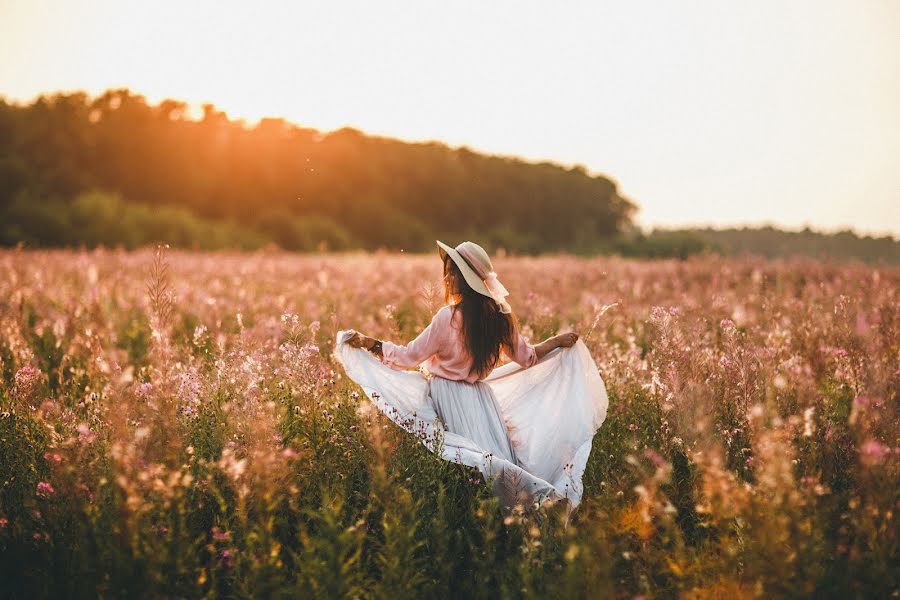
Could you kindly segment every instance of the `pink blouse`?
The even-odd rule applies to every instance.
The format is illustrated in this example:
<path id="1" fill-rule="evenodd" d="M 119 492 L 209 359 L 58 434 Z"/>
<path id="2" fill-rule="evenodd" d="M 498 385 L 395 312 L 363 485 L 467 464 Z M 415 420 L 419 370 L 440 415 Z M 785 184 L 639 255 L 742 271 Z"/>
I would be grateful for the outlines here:
<path id="1" fill-rule="evenodd" d="M 478 374 L 471 371 L 473 361 L 466 351 L 462 340 L 461 323 L 462 315 L 461 311 L 453 311 L 452 306 L 445 306 L 435 314 L 430 324 L 409 345 L 403 346 L 386 341 L 382 343 L 383 363 L 397 370 L 407 369 L 419 366 L 424 360 L 426 368 L 431 374 L 452 380 L 460 380 L 472 383 L 481 379 Z M 519 333 L 514 354 L 510 357 L 513 361 L 526 368 L 536 363 L 537 359 L 535 348 Z"/>

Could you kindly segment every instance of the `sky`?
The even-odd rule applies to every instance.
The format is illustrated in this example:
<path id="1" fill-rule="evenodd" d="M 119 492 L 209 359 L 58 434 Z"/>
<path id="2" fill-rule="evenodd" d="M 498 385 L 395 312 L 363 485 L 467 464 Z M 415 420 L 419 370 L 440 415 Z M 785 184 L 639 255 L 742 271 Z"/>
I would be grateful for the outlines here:
<path id="1" fill-rule="evenodd" d="M 94 95 L 113 87 L 127 87 L 155 102 L 170 97 L 197 104 L 211 102 L 231 116 L 253 122 L 264 116 L 278 116 L 325 131 L 349 125 L 369 133 L 415 141 L 436 140 L 480 151 L 583 166 L 618 182 L 620 192 L 640 206 L 636 221 L 645 227 L 773 225 L 833 231 L 849 228 L 861 233 L 900 236 L 900 0 L 647 0 L 567 2 L 490 1 L 283 2 L 68 0 L 0 0 L 0 97 L 27 102 L 43 92 L 85 90 Z"/>

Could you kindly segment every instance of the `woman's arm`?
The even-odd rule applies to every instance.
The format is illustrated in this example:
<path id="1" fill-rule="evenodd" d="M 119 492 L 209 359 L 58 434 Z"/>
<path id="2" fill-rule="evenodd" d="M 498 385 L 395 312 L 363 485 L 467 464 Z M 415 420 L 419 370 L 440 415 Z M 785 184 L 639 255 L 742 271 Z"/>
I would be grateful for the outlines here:
<path id="1" fill-rule="evenodd" d="M 504 350 L 512 360 L 524 368 L 528 368 L 532 366 L 552 350 L 558 347 L 570 347 L 576 342 L 578 338 L 577 334 L 571 333 L 560 334 L 549 338 L 543 342 L 535 345 L 532 345 L 518 332 L 516 343 L 514 348 Z"/>
<path id="2" fill-rule="evenodd" d="M 574 331 L 553 336 L 544 341 L 534 346 L 536 355 L 538 360 L 554 349 L 560 347 L 570 347 L 574 345 L 578 339 L 578 335 Z"/>
<path id="3" fill-rule="evenodd" d="M 396 369 L 404 369 L 416 367 L 431 356 L 437 353 L 444 342 L 449 324 L 450 309 L 447 307 L 436 314 L 429 325 L 412 341 L 405 346 L 386 341 L 381 342 L 381 353 L 376 352 L 385 364 Z M 352 347 L 372 349 L 379 341 L 361 334 L 357 334 L 347 341 Z"/>

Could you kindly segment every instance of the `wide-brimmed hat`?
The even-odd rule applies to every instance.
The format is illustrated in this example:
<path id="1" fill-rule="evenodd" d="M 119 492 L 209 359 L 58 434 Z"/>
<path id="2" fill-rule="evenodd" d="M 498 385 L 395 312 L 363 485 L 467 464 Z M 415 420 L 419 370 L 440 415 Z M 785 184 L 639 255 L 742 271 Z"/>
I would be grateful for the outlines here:
<path id="1" fill-rule="evenodd" d="M 454 248 L 438 240 L 437 244 L 442 258 L 449 255 L 460 270 L 467 284 L 475 291 L 495 300 L 503 313 L 510 313 L 511 309 L 505 298 L 509 293 L 499 281 L 486 251 L 479 245 L 470 241 L 463 242 Z"/>

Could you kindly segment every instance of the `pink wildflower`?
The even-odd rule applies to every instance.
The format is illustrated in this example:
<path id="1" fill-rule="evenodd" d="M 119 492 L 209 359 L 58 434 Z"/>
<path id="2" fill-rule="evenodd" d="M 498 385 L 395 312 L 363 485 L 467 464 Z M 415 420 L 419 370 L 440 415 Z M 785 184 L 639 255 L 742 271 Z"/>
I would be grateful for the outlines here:
<path id="1" fill-rule="evenodd" d="M 47 497 L 55 493 L 53 486 L 47 482 L 39 482 L 37 485 L 37 495 L 44 497 Z"/>
<path id="2" fill-rule="evenodd" d="M 88 424 L 84 423 L 80 423 L 76 428 L 79 434 L 79 443 L 86 445 L 93 443 L 96 439 L 96 434 L 91 429 Z"/>
<path id="3" fill-rule="evenodd" d="M 220 558 L 224 567 L 227 568 L 231 568 L 234 563 L 234 551 L 227 549 L 225 549 L 220 552 Z"/>
<path id="4" fill-rule="evenodd" d="M 665 466 L 666 462 L 662 456 L 654 450 L 647 448 L 644 452 L 645 457 L 646 457 L 652 461 L 656 467 L 660 467 Z"/>
<path id="5" fill-rule="evenodd" d="M 231 537 L 229 532 L 222 529 L 214 525 L 211 530 L 212 535 L 214 540 L 218 542 L 230 541 Z"/>
<path id="6" fill-rule="evenodd" d="M 153 384 L 149 382 L 144 382 L 137 386 L 136 392 L 139 397 L 146 400 L 150 397 L 153 391 Z"/>
<path id="7" fill-rule="evenodd" d="M 883 445 L 874 439 L 870 439 L 863 444 L 860 450 L 861 459 L 864 464 L 872 466 L 881 464 L 886 456 L 891 453 L 891 449 L 888 447 Z"/>

